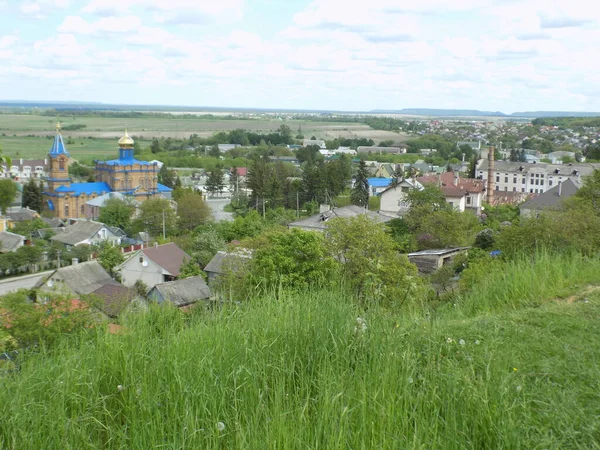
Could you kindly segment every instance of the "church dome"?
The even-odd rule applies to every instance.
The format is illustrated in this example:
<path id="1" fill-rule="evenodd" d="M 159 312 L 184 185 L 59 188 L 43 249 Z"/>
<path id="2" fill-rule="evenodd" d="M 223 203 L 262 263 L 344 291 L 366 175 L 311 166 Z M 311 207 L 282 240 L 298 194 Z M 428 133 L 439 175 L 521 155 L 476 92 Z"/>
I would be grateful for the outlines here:
<path id="1" fill-rule="evenodd" d="M 134 141 L 128 134 L 126 129 L 124 136 L 121 137 L 118 142 L 120 148 L 124 148 L 133 147 L 134 143 Z"/>

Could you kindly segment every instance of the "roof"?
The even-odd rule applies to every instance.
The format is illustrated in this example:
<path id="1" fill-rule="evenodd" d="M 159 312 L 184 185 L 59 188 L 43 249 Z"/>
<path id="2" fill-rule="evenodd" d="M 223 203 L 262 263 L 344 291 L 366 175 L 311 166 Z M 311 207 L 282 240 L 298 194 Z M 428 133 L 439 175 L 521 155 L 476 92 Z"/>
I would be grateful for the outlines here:
<path id="1" fill-rule="evenodd" d="M 539 210 L 550 209 L 558 207 L 561 201 L 567 198 L 574 196 L 581 186 L 581 185 L 572 179 L 568 179 L 536 197 L 531 199 L 519 206 L 521 210 L 526 209 Z"/>
<path id="2" fill-rule="evenodd" d="M 63 282 L 74 292 L 80 295 L 87 295 L 92 293 L 107 284 L 117 284 L 100 264 L 95 260 L 64 267 L 56 270 L 50 275 L 39 281 L 36 287 L 39 287 L 47 282 L 48 280 L 58 278 Z"/>
<path id="3" fill-rule="evenodd" d="M 422 184 L 418 181 L 415 179 L 409 178 L 405 178 L 396 185 L 394 186 L 391 185 L 384 190 L 378 195 L 382 195 L 387 192 L 392 190 L 397 187 L 404 187 L 415 188 L 419 190 L 423 190 L 424 188 Z"/>
<path id="4" fill-rule="evenodd" d="M 80 220 L 69 226 L 60 229 L 55 236 L 51 237 L 50 240 L 60 242 L 67 245 L 75 245 L 92 237 L 105 226 L 103 223 L 85 220 Z"/>
<path id="5" fill-rule="evenodd" d="M 90 293 L 93 295 L 98 297 L 103 302 L 98 308 L 110 317 L 117 317 L 129 303 L 137 296 L 137 292 L 135 289 L 126 287 L 113 280 L 112 280 Z"/>
<path id="6" fill-rule="evenodd" d="M 463 251 L 468 249 L 470 247 L 456 247 L 458 248 L 436 249 L 432 249 L 415 252 L 407 254 L 409 257 L 420 256 L 427 256 L 431 255 L 438 256 L 442 256 L 457 252 Z"/>
<path id="7" fill-rule="evenodd" d="M 248 170 L 246 167 L 239 167 L 237 168 L 236 168 L 238 176 L 243 176 L 243 177 L 247 176 Z"/>
<path id="8" fill-rule="evenodd" d="M 65 226 L 65 222 L 61 219 L 56 217 L 52 218 L 45 218 L 45 217 L 41 219 L 50 227 L 53 228 L 57 228 Z"/>
<path id="9" fill-rule="evenodd" d="M 153 298 L 153 291 L 157 291 L 164 299 L 178 306 L 183 306 L 212 297 L 210 289 L 204 280 L 202 276 L 199 275 L 183 279 L 167 282 L 155 285 L 148 295 Z"/>
<path id="10" fill-rule="evenodd" d="M 307 218 L 290 223 L 289 227 L 309 228 L 321 231 L 326 229 L 326 223 L 329 219 L 338 217 L 343 218 L 347 218 L 356 217 L 360 215 L 366 215 L 370 218 L 379 223 L 386 222 L 392 219 L 392 218 L 376 212 L 365 210 L 365 208 L 355 205 L 350 205 L 344 207 L 334 208 L 324 213 L 320 213 Z"/>
<path id="11" fill-rule="evenodd" d="M 360 153 L 401 153 L 402 151 L 400 147 L 389 147 L 369 146 L 358 146 L 357 148 L 357 152 Z"/>
<path id="12" fill-rule="evenodd" d="M 494 161 L 494 172 L 518 172 L 527 173 L 534 168 L 536 172 L 545 171 L 552 176 L 554 174 L 562 176 L 573 176 L 578 175 L 583 176 L 591 174 L 595 169 L 600 169 L 600 163 L 582 163 L 560 164 L 538 163 L 515 162 L 505 161 Z M 481 164 L 477 167 L 477 171 L 487 173 L 489 166 L 489 160 L 483 160 Z"/>
<path id="13" fill-rule="evenodd" d="M 85 204 L 90 206 L 101 207 L 110 199 L 119 199 L 125 201 L 134 201 L 134 200 L 118 192 L 107 192 L 107 193 L 95 198 L 88 201 Z"/>
<path id="14" fill-rule="evenodd" d="M 9 232 L 5 231 L 0 232 L 0 253 L 10 252 L 14 251 L 22 245 L 25 239 L 24 236 Z"/>
<path id="15" fill-rule="evenodd" d="M 224 273 L 224 264 L 229 263 L 232 269 L 236 263 L 242 263 L 247 260 L 252 258 L 252 254 L 248 251 L 244 251 L 240 249 L 239 251 L 233 252 L 218 251 L 206 266 L 204 269 L 205 272 L 210 272 L 218 274 Z"/>
<path id="16" fill-rule="evenodd" d="M 157 188 L 158 192 L 162 192 L 160 193 L 167 192 L 171 192 L 172 190 L 172 189 L 162 184 L 158 183 L 157 184 Z"/>
<path id="17" fill-rule="evenodd" d="M 374 187 L 386 187 L 390 185 L 392 181 L 392 178 L 368 178 L 368 180 L 369 186 Z"/>
<path id="18" fill-rule="evenodd" d="M 457 173 L 449 172 L 445 172 L 439 175 L 429 175 L 418 178 L 418 181 L 423 184 L 437 184 L 445 197 L 461 197 L 469 193 L 482 193 L 485 189 L 485 182 L 480 179 L 466 178 L 462 177 Z"/>
<path id="19" fill-rule="evenodd" d="M 180 267 L 191 258 L 190 256 L 181 249 L 174 243 L 168 243 L 166 244 L 160 245 L 153 247 L 149 247 L 140 251 L 146 256 L 146 257 L 161 267 L 172 276 L 178 276 L 180 272 Z"/>
<path id="20" fill-rule="evenodd" d="M 62 135 L 57 130 L 52 146 L 50 150 L 50 155 L 53 156 L 57 156 L 61 154 L 65 154 L 68 158 L 70 156 L 64 144 L 62 137 Z"/>
<path id="21" fill-rule="evenodd" d="M 6 216 L 12 221 L 17 222 L 28 220 L 32 220 L 41 217 L 37 211 L 27 208 L 23 208 L 17 211 L 8 213 Z"/>
<path id="22" fill-rule="evenodd" d="M 74 193 L 71 195 L 78 195 L 83 194 L 90 195 L 94 193 L 98 194 L 102 194 L 107 193 L 112 191 L 111 187 L 105 182 L 93 182 L 91 183 L 71 183 L 70 186 L 61 186 L 54 191 L 56 192 L 63 193 Z"/>

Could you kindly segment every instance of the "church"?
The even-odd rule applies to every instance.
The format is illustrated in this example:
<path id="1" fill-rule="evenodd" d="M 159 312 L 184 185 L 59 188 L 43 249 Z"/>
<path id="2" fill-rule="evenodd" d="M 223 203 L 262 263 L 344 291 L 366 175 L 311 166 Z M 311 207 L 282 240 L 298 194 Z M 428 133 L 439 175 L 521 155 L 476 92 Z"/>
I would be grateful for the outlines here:
<path id="1" fill-rule="evenodd" d="M 117 193 L 128 196 L 138 202 L 163 195 L 169 196 L 171 189 L 159 183 L 158 178 L 159 167 L 156 162 L 141 161 L 134 158 L 134 140 L 126 133 L 118 142 L 119 152 L 118 159 L 106 161 L 95 161 L 95 182 L 81 183 L 72 183 L 68 171 L 70 156 L 64 144 L 58 123 L 56 133 L 51 150 L 48 155 L 49 166 L 46 190 L 43 194 L 45 208 L 51 215 L 62 219 L 73 218 L 85 218 L 86 202 L 109 193 Z"/>

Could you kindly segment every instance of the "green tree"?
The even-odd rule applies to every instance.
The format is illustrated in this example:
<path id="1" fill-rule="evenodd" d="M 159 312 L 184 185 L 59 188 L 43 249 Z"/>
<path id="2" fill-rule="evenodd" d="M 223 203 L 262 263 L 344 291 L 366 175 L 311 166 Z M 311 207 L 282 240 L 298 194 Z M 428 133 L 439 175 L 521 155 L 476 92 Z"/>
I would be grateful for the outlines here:
<path id="1" fill-rule="evenodd" d="M 183 279 L 203 274 L 202 268 L 200 266 L 195 260 L 191 259 L 183 263 L 180 268 L 180 272 L 177 278 L 179 279 Z"/>
<path id="2" fill-rule="evenodd" d="M 205 188 L 209 194 L 213 195 L 217 193 L 221 193 L 225 187 L 224 176 L 222 168 L 218 166 L 211 171 L 207 180 Z"/>
<path id="3" fill-rule="evenodd" d="M 175 180 L 174 176 L 173 171 L 169 170 L 166 164 L 163 164 L 158 173 L 158 183 L 162 184 L 170 188 L 174 188 L 175 184 Z"/>
<path id="4" fill-rule="evenodd" d="M 194 259 L 201 267 L 205 267 L 219 250 L 223 250 L 226 246 L 226 243 L 222 236 L 212 223 L 208 223 L 198 227 L 194 230 L 194 234 L 191 253 Z"/>
<path id="5" fill-rule="evenodd" d="M 278 131 L 281 137 L 281 140 L 283 144 L 291 144 L 293 141 L 292 136 L 292 132 L 289 126 L 283 124 L 279 127 Z"/>
<path id="6" fill-rule="evenodd" d="M 158 140 L 160 139 L 154 138 L 150 146 L 150 149 L 153 154 L 159 153 L 163 151 L 162 142 Z"/>
<path id="7" fill-rule="evenodd" d="M 15 198 L 17 193 L 17 186 L 12 180 L 8 179 L 0 180 L 0 213 L 5 214 Z"/>
<path id="8" fill-rule="evenodd" d="M 232 192 L 237 193 L 239 190 L 240 177 L 236 167 L 231 168 L 230 185 Z"/>
<path id="9" fill-rule="evenodd" d="M 422 286 L 417 275 L 416 267 L 398 253 L 396 243 L 386 230 L 384 225 L 375 222 L 365 215 L 360 215 L 353 218 L 334 218 L 327 222 L 327 238 L 326 243 L 329 253 L 335 260 L 340 262 L 344 276 L 354 289 L 360 301 L 374 301 L 397 306 L 412 298 L 417 298 L 421 292 Z"/>
<path id="10" fill-rule="evenodd" d="M 309 232 L 294 228 L 286 231 L 273 231 L 260 238 L 250 265 L 251 278 L 255 284 L 267 289 L 278 286 L 297 288 L 301 288 L 330 281 L 335 267 L 335 261 L 326 253 L 324 236 L 319 233 Z"/>
<path id="11" fill-rule="evenodd" d="M 192 230 L 198 226 L 208 221 L 212 220 L 212 213 L 210 208 L 206 202 L 202 198 L 202 196 L 195 193 L 189 193 L 184 195 L 178 200 L 177 205 L 178 225 L 180 230 Z"/>
<path id="12" fill-rule="evenodd" d="M 177 217 L 174 209 L 173 209 L 169 200 L 162 198 L 152 198 L 143 202 L 139 208 L 139 215 L 134 221 L 133 227 L 135 231 L 148 231 L 151 236 L 158 236 L 162 235 L 164 230 L 166 235 L 172 235 L 176 230 Z"/>
<path id="13" fill-rule="evenodd" d="M 6 165 L 8 169 L 9 168 L 11 164 L 11 158 L 2 154 L 2 150 L 0 147 L 0 171 L 1 173 L 4 169 L 4 165 Z"/>
<path id="14" fill-rule="evenodd" d="M 111 198 L 106 201 L 100 210 L 99 216 L 98 220 L 103 223 L 109 226 L 118 227 L 124 230 L 130 229 L 131 219 L 136 209 L 134 205 L 128 201 L 117 198 Z"/>
<path id="15" fill-rule="evenodd" d="M 366 165 L 366 163 L 361 159 L 358 169 L 354 185 L 351 192 L 351 200 L 352 204 L 357 205 L 363 207 L 368 207 L 369 201 L 369 188 L 368 175 Z"/>
<path id="16" fill-rule="evenodd" d="M 30 178 L 29 182 L 24 185 L 23 188 L 22 206 L 27 207 L 41 213 L 43 208 L 43 189 L 42 185 L 35 182 L 33 178 Z"/>
<path id="17" fill-rule="evenodd" d="M 102 267 L 110 273 L 113 274 L 113 269 L 124 262 L 124 257 L 122 252 L 120 248 L 115 246 L 109 245 L 104 245 L 98 253 L 98 260 Z"/>
<path id="18" fill-rule="evenodd" d="M 588 176 L 584 177 L 582 186 L 577 192 L 575 196 L 576 198 L 581 200 L 586 203 L 592 205 L 595 210 L 600 212 L 600 171 L 596 169 Z"/>

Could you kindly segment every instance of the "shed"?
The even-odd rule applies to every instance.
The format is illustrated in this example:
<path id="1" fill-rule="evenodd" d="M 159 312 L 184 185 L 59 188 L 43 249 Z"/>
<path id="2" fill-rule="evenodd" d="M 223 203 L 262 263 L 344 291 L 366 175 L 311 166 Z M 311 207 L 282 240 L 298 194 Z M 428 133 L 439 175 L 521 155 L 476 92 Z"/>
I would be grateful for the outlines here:
<path id="1" fill-rule="evenodd" d="M 204 280 L 202 276 L 199 275 L 183 279 L 158 284 L 148 293 L 148 298 L 159 303 L 170 302 L 176 306 L 181 307 L 186 306 L 201 300 L 205 300 L 211 297 L 211 293 L 210 289 Z"/>
<path id="2" fill-rule="evenodd" d="M 454 257 L 455 257 L 459 254 L 467 252 L 469 247 L 458 247 L 460 248 L 440 249 L 435 249 L 425 250 L 408 254 L 408 258 L 410 262 L 416 265 L 420 273 L 428 274 L 434 272 L 446 264 L 450 263 Z"/>

